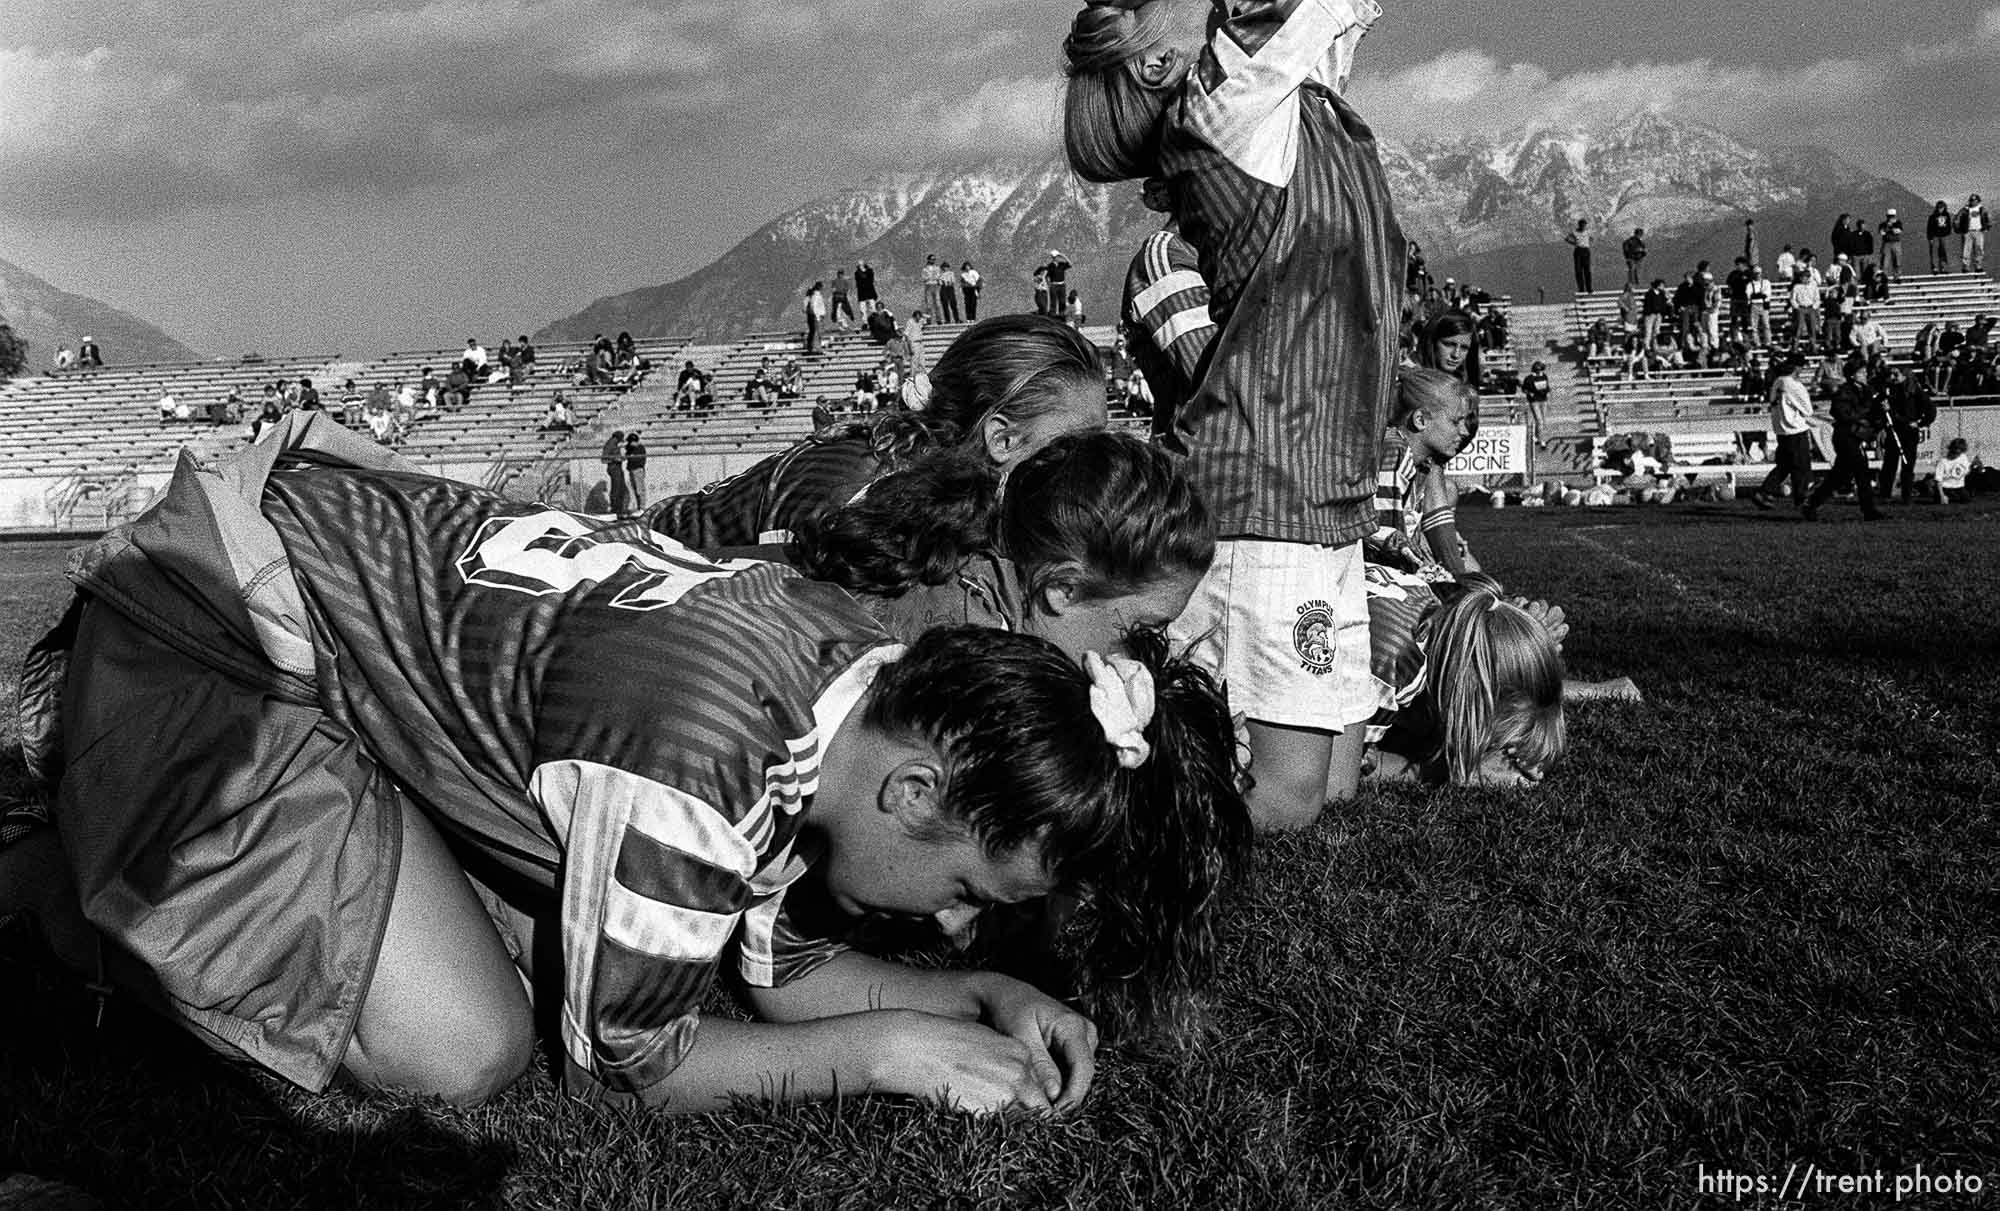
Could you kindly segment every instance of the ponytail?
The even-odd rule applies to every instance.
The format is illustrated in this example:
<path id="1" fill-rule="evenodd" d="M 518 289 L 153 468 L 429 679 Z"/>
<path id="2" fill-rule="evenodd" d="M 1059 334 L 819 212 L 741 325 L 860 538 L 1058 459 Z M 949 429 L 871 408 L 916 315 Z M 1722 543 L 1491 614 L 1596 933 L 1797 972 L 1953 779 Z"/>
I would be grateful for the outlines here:
<path id="1" fill-rule="evenodd" d="M 1109 1027 L 1173 1042 L 1190 1041 L 1199 1026 L 1194 998 L 1212 976 L 1217 948 L 1218 897 L 1245 867 L 1253 830 L 1238 781 L 1242 771 L 1226 697 L 1213 678 L 1187 661 L 1169 659 L 1164 633 L 1139 629 L 1128 640 L 1129 651 L 1153 673 L 1155 714 L 1145 732 L 1152 754 L 1141 766 L 1120 773 L 1121 835 L 1107 868 L 1091 886 L 1075 957 L 1092 1016 Z"/>
<path id="2" fill-rule="evenodd" d="M 944 584 L 968 558 L 987 548 L 998 483 L 997 471 L 985 458 L 956 447 L 931 450 L 912 465 L 876 481 L 858 498 L 831 511 L 796 522 L 788 560 L 811 579 L 831 582 L 859 595 L 895 598 L 916 587 Z"/>
<path id="3" fill-rule="evenodd" d="M 1141 178 L 1156 174 L 1162 120 L 1173 94 L 1163 89 L 1148 88 L 1126 64 L 1160 42 L 1171 30 L 1171 7 L 1165 0 L 1094 0 L 1077 13 L 1064 46 L 1067 81 L 1064 104 L 1064 147 L 1071 169 L 1086 180 L 1102 183 Z"/>

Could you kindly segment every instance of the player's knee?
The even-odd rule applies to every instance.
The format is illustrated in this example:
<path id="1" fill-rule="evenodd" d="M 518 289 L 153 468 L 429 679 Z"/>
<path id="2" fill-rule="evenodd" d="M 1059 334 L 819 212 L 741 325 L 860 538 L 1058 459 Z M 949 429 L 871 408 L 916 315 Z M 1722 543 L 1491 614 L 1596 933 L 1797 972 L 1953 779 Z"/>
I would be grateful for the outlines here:
<path id="1" fill-rule="evenodd" d="M 1327 802 L 1327 783 L 1323 778 L 1288 777 L 1276 770 L 1269 777 L 1260 771 L 1255 785 L 1245 799 L 1254 824 L 1260 830 L 1288 831 L 1308 827 L 1317 821 Z"/>

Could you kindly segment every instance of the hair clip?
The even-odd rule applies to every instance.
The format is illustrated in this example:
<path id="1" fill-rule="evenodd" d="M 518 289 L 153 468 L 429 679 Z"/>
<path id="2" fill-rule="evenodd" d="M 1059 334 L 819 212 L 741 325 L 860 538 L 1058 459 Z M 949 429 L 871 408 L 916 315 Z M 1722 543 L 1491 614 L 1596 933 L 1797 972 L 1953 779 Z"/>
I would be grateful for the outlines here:
<path id="1" fill-rule="evenodd" d="M 1089 699 L 1092 711 L 1104 731 L 1106 740 L 1117 750 L 1117 761 L 1121 768 L 1132 769 L 1142 765 L 1150 755 L 1150 746 L 1142 732 L 1153 716 L 1155 704 L 1153 679 L 1149 669 L 1139 661 L 1087 651 L 1083 658 L 1083 667 L 1091 682 Z"/>

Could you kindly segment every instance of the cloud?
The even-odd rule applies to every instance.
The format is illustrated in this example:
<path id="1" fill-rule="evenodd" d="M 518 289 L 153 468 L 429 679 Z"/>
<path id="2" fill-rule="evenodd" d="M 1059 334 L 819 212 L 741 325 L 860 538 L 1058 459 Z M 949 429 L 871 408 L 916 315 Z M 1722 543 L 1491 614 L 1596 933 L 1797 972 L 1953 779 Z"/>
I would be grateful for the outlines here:
<path id="1" fill-rule="evenodd" d="M 1781 68 L 1698 59 L 1679 62 L 1618 62 L 1557 77 L 1530 63 L 1504 63 L 1483 51 L 1457 50 L 1390 72 L 1359 74 L 1353 86 L 1358 107 L 1391 137 L 1404 141 L 1474 132 L 1498 134 L 1535 124 L 1595 126 L 1616 115 L 1651 109 L 1703 123 L 1760 147 L 1821 146 L 1927 192 L 1962 192 L 2000 160 L 1993 127 L 1984 112 L 1995 54 L 2000 54 L 2000 6 L 1992 6 L 1946 43 L 1917 43 Z"/>

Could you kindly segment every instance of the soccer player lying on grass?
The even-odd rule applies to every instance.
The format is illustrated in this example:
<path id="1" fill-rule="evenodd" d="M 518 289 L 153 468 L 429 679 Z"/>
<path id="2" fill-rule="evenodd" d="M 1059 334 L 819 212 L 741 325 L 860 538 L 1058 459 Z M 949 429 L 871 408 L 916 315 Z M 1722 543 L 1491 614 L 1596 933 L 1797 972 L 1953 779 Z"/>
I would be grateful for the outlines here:
<path id="1" fill-rule="evenodd" d="M 536 998 L 557 998 L 564 1074 L 579 1095 L 681 1111 L 719 1109 L 735 1096 L 806 1099 L 867 1090 L 940 1098 L 968 1110 L 1074 1108 L 1090 1087 L 1098 1033 L 1092 1021 L 1026 984 L 986 972 L 913 970 L 844 948 L 842 931 L 873 913 L 959 924 L 983 907 L 1079 887 L 1092 905 L 1094 992 L 1140 1019 L 1171 1018 L 1209 969 L 1214 892 L 1248 836 L 1228 717 L 1212 681 L 1149 650 L 1142 661 L 1071 660 L 1042 639 L 967 628 L 930 632 L 904 650 L 847 593 L 768 563 L 719 564 L 684 550 L 608 539 L 592 520 L 407 471 L 397 457 L 295 416 L 272 438 L 212 472 L 185 465 L 161 504 L 87 551 L 75 574 L 83 593 L 24 670 L 24 734 L 32 770 L 58 779 L 55 821 L 77 899 L 114 967 L 201 1037 L 312 1090 L 344 1073 L 362 1083 L 479 1101 L 508 1086 L 529 1064 Z M 764 1022 L 701 1019 L 699 1003 L 726 961 Z M 47 883 L 36 907 L 70 958 L 94 961 L 60 917 L 62 889 Z M 5 854 L 10 895 L 29 894 L 20 870 L 56 849 L 45 833 Z"/>
<path id="2" fill-rule="evenodd" d="M 1501 596 L 1498 584 L 1476 573 L 1457 581 L 1434 581 L 1371 562 L 1366 568 L 1371 636 L 1371 675 L 1382 705 L 1369 730 L 1370 746 L 1357 773 L 1379 780 L 1417 780 L 1458 785 L 1517 786 L 1537 784 L 1561 757 L 1566 743 L 1563 665 L 1559 646 L 1543 612 Z"/>
<path id="3" fill-rule="evenodd" d="M 848 502 L 872 482 L 927 450 L 954 446 L 1000 467 L 1019 461 L 1061 433 L 1104 430 L 1108 420 L 1104 370 L 1096 347 L 1059 320 L 1035 315 L 1006 315 L 978 321 L 956 339 L 931 371 L 931 397 L 924 413 L 890 411 L 872 420 L 831 429 L 698 492 L 666 499 L 645 512 L 645 521 L 653 530 L 687 546 L 704 550 L 784 542 L 800 520 Z"/>
<path id="4" fill-rule="evenodd" d="M 946 451 L 877 482 L 863 497 L 803 526 L 783 557 L 815 579 L 831 581 L 855 593 L 892 634 L 906 641 L 934 626 L 971 624 L 1041 636 L 1078 660 L 1088 651 L 1123 655 L 1130 631 L 1163 629 L 1179 615 L 1214 555 L 1215 536 L 1206 510 L 1170 454 L 1129 434 L 1093 433 L 1062 436 L 1000 476 L 984 460 Z"/>

